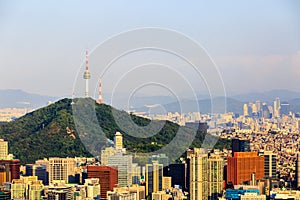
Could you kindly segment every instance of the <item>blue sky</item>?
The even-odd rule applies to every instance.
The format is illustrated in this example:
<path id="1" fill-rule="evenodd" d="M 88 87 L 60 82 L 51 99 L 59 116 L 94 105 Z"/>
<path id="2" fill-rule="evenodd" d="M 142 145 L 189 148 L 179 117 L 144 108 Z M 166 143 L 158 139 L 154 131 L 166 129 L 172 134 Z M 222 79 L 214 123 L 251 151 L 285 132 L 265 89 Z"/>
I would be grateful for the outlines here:
<path id="1" fill-rule="evenodd" d="M 176 30 L 193 38 L 205 48 L 219 68 L 228 94 L 235 94 L 256 91 L 265 91 L 275 89 L 286 89 L 300 91 L 300 2 L 296 0 L 278 1 L 279 0 L 223 1 L 107 1 L 28 1 L 0 0 L 0 50 L 1 70 L 0 89 L 22 89 L 29 92 L 59 96 L 71 94 L 74 80 L 84 57 L 85 48 L 92 49 L 112 35 L 135 28 L 146 27 L 158 27 Z"/>

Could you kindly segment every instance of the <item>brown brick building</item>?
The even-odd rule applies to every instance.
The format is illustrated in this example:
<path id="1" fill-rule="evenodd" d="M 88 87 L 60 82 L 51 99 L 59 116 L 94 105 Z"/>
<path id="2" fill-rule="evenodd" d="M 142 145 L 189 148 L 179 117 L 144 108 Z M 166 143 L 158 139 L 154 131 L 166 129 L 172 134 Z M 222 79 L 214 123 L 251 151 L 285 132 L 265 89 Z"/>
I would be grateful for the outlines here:
<path id="1" fill-rule="evenodd" d="M 88 178 L 99 178 L 100 189 L 101 195 L 101 199 L 107 199 L 107 191 L 109 191 L 113 190 L 113 188 L 117 186 L 118 182 L 118 172 L 117 168 L 113 167 L 105 166 L 87 166 L 87 174 Z"/>

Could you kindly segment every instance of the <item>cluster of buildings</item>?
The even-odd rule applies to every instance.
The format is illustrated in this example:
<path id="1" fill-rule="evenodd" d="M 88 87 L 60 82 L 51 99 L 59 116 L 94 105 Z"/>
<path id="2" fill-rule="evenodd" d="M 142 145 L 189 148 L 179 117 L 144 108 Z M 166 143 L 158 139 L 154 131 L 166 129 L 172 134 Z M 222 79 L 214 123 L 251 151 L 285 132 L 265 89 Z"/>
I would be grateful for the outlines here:
<path id="1" fill-rule="evenodd" d="M 213 132 L 221 132 L 225 129 L 226 130 L 233 130 L 240 133 L 249 133 L 253 132 L 257 133 L 280 132 L 287 134 L 292 133 L 299 133 L 300 127 L 300 113 L 292 113 L 290 110 L 290 106 L 288 102 L 281 102 L 279 98 L 276 98 L 272 105 L 268 105 L 268 103 L 258 100 L 254 103 L 250 102 L 243 105 L 243 114 L 241 115 L 236 113 L 230 112 L 222 114 L 217 113 L 213 113 L 209 114 L 196 112 L 186 113 L 172 113 L 170 112 L 165 115 L 161 114 L 154 115 L 150 117 L 143 113 L 134 113 L 142 117 L 160 120 L 166 120 L 171 121 L 178 124 L 182 126 L 196 126 L 206 124 L 209 129 Z"/>
<path id="2" fill-rule="evenodd" d="M 20 117 L 31 111 L 31 109 L 23 108 L 0 108 L 0 122 L 8 122 Z"/>
<path id="3" fill-rule="evenodd" d="M 101 159 L 77 157 L 73 158 L 62 158 L 54 157 L 38 160 L 33 164 L 20 165 L 20 161 L 8 154 L 8 142 L 0 139 L 0 199 L 21 199 L 38 200 L 42 199 L 59 200 L 98 200 L 102 199 L 113 200 L 140 200 L 144 199 L 163 200 L 173 199 L 180 200 L 188 199 L 193 200 L 208 200 L 227 199 L 238 200 L 293 199 L 300 199 L 300 153 L 295 153 L 295 159 L 291 160 L 295 167 L 290 169 L 289 173 L 283 170 L 288 165 L 283 165 L 279 157 L 279 152 L 262 148 L 271 144 L 262 142 L 261 146 L 257 146 L 254 141 L 246 138 L 239 138 L 237 134 L 231 140 L 231 149 L 213 150 L 199 148 L 187 149 L 185 157 L 181 158 L 179 163 L 168 164 L 168 158 L 163 154 L 149 156 L 145 162 L 135 162 L 135 157 L 127 152 L 123 145 L 123 137 L 121 133 L 117 132 L 112 146 L 101 150 Z"/>

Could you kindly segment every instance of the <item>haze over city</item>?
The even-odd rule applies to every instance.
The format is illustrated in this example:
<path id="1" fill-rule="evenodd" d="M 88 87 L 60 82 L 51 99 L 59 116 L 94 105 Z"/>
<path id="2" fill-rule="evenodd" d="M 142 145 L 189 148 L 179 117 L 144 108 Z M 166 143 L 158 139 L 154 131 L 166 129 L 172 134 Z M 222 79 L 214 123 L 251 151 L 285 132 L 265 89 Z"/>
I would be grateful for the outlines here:
<path id="1" fill-rule="evenodd" d="M 156 1 L 146 2 L 134 1 L 129 4 L 123 1 L 106 2 L 100 1 L 91 1 L 87 2 L 79 1 L 44 2 L 34 1 L 19 2 L 13 1 L 0 1 L 0 38 L 1 72 L 0 89 L 21 89 L 31 93 L 54 96 L 71 96 L 75 78 L 84 59 L 85 49 L 93 49 L 100 43 L 112 36 L 131 29 L 146 27 L 154 27 L 170 29 L 180 32 L 192 38 L 204 47 L 218 67 L 224 82 L 226 92 L 230 95 L 252 92 L 263 92 L 275 89 L 286 89 L 299 92 L 300 77 L 300 17 L 298 1 L 256 1 L 249 3 L 230 1 L 195 1 L 187 3 L 178 1 Z M 104 80 L 103 93 L 109 93 L 113 84 L 108 80 Z M 205 91 L 204 87 L 199 89 L 198 93 Z M 169 59 L 166 55 L 161 55 L 165 60 Z M 112 73 L 118 72 L 117 66 Z M 186 89 L 178 86 L 182 92 Z M 156 92 L 147 92 L 156 96 Z M 93 62 L 93 54 L 91 54 L 91 62 Z M 97 67 L 91 64 L 90 68 Z M 98 57 L 107 55 L 94 55 Z"/>

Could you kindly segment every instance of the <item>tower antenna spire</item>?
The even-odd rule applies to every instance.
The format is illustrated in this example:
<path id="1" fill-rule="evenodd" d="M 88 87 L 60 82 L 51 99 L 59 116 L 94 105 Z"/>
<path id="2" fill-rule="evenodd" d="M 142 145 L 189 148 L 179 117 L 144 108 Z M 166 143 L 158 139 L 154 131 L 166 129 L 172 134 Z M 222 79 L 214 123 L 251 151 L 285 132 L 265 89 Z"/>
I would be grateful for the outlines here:
<path id="1" fill-rule="evenodd" d="M 99 94 L 97 102 L 98 104 L 102 104 L 103 103 L 102 90 L 102 82 L 100 78 L 99 89 Z"/>
<path id="2" fill-rule="evenodd" d="M 86 84 L 85 93 L 85 97 L 88 98 L 89 96 L 89 91 L 88 93 L 89 89 L 89 85 L 88 87 L 89 83 L 89 79 L 91 78 L 91 75 L 89 71 L 88 62 L 88 49 L 86 49 L 86 66 L 85 71 L 83 77 L 85 80 Z"/>

